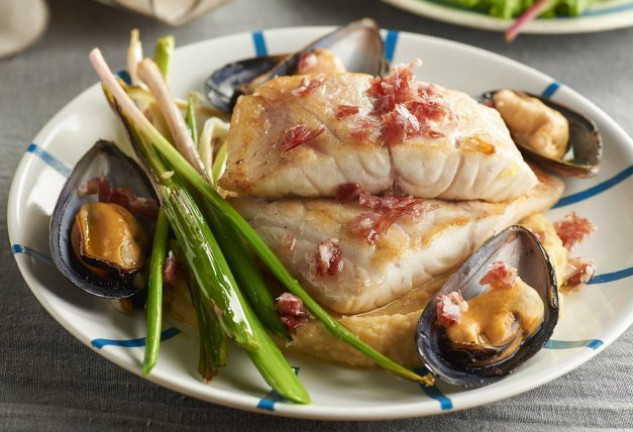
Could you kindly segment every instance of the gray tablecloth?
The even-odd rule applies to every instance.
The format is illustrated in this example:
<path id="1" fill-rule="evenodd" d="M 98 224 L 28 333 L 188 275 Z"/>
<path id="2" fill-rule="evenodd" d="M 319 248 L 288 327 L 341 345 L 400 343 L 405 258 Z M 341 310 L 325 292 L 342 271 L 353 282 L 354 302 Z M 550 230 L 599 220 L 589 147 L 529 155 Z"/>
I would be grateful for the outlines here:
<path id="1" fill-rule="evenodd" d="M 488 406 L 433 417 L 379 422 L 329 422 L 286 419 L 239 411 L 189 398 L 142 380 L 107 361 L 73 338 L 41 307 L 24 282 L 10 253 L 6 224 L 6 202 L 13 173 L 28 144 L 46 121 L 74 96 L 97 81 L 85 56 L 93 46 L 100 46 L 106 57 L 117 58 L 126 46 L 130 28 L 138 26 L 147 41 L 171 31 L 181 44 L 230 33 L 283 26 L 342 24 L 362 16 L 374 17 L 385 27 L 433 35 L 470 44 L 522 61 L 577 89 L 612 116 L 629 134 L 633 134 L 633 29 L 578 35 L 544 36 L 523 35 L 509 46 L 500 34 L 457 27 L 408 14 L 375 0 L 235 0 L 182 28 L 172 28 L 131 13 L 83 0 L 52 0 L 51 23 L 43 40 L 30 50 L 13 58 L 0 60 L 0 194 L 1 282 L 0 319 L 0 430 L 68 431 L 73 430 L 244 430 L 306 431 L 321 430 L 517 430 L 578 428 L 591 429 L 633 429 L 633 333 L 631 329 L 597 357 L 567 375 L 537 389 Z"/>

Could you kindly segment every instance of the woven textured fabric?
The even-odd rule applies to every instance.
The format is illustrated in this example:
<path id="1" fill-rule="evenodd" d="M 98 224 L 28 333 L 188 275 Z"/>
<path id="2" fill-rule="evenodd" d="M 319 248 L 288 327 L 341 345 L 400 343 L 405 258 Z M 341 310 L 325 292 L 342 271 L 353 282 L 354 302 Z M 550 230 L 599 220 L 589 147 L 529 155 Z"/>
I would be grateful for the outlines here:
<path id="1" fill-rule="evenodd" d="M 629 329 L 622 337 L 592 360 L 555 381 L 515 397 L 478 408 L 431 417 L 379 422 L 333 422 L 287 419 L 240 411 L 196 400 L 165 389 L 134 376 L 96 354 L 71 336 L 41 307 L 24 282 L 9 249 L 6 222 L 8 189 L 18 162 L 37 131 L 70 99 L 97 81 L 86 57 L 92 47 L 99 45 L 116 70 L 122 67 L 130 28 L 139 27 L 145 41 L 172 32 L 180 45 L 229 33 L 286 26 L 341 24 L 364 15 L 377 19 L 382 26 L 433 35 L 468 43 L 526 62 L 578 90 L 612 116 L 629 134 L 633 134 L 633 92 L 631 44 L 633 29 L 593 34 L 560 36 L 523 36 L 508 46 L 500 34 L 457 27 L 411 15 L 377 1 L 359 0 L 234 0 L 183 27 L 173 28 L 145 17 L 83 0 L 56 0 L 51 2 L 51 23 L 46 35 L 38 44 L 21 55 L 0 61 L 0 221 L 0 270 L 2 297 L 0 304 L 0 431 L 107 431 L 118 430 L 189 431 L 197 430 L 302 432 L 352 430 L 375 431 L 538 430 L 582 429 L 586 430 L 633 429 L 633 329 Z"/>

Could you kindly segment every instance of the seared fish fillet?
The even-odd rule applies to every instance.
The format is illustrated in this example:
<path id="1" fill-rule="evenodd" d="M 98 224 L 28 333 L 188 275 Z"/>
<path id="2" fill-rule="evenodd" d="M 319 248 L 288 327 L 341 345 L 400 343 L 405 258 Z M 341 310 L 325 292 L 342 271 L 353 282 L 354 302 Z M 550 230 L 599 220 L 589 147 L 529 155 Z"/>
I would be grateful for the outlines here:
<path id="1" fill-rule="evenodd" d="M 562 180 L 539 172 L 539 183 L 531 191 L 514 200 L 503 203 L 489 203 L 481 201 L 448 202 L 436 200 L 423 200 L 428 211 L 423 215 L 417 216 L 406 214 L 396 218 L 388 229 L 371 241 L 354 226 L 372 211 L 357 202 L 342 204 L 330 199 L 292 199 L 271 201 L 249 198 L 239 198 L 232 201 L 235 207 L 250 223 L 304 287 L 321 305 L 343 314 L 355 314 L 376 309 L 386 304 L 439 275 L 443 274 L 459 265 L 490 236 L 532 214 L 546 210 L 559 199 L 563 191 Z"/>
<path id="2" fill-rule="evenodd" d="M 358 183 L 366 192 L 375 193 L 396 190 L 418 197 L 457 200 L 481 199 L 496 202 L 514 198 L 530 190 L 536 183 L 536 178 L 522 158 L 498 112 L 480 104 L 464 93 L 410 80 L 407 88 L 393 94 L 383 92 L 384 88 L 393 89 L 392 80 L 375 78 L 368 75 L 347 73 L 339 74 L 280 77 L 259 86 L 255 94 L 240 97 L 233 113 L 228 144 L 227 170 L 221 180 L 221 187 L 245 195 L 276 197 L 318 197 L 335 196 L 337 187 L 345 183 Z"/>

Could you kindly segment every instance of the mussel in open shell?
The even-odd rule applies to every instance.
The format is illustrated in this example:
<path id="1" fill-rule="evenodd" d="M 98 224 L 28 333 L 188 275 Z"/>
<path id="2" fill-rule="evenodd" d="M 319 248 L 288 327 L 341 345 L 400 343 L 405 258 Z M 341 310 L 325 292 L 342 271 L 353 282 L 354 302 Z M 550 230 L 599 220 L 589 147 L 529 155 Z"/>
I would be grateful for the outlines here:
<path id="1" fill-rule="evenodd" d="M 490 384 L 510 373 L 541 349 L 552 334 L 558 318 L 558 298 L 555 272 L 547 255 L 537 238 L 526 228 L 516 225 L 504 230 L 483 244 L 446 283 L 439 292 L 437 297 L 431 300 L 423 312 L 417 327 L 416 340 L 418 351 L 424 363 L 432 373 L 448 383 L 467 388 L 475 388 Z M 438 299 L 455 294 L 484 313 L 480 316 L 485 320 L 495 319 L 502 320 L 494 323 L 506 323 L 508 336 L 505 341 L 493 343 L 494 335 L 485 332 L 491 327 L 480 326 L 475 342 L 456 341 L 438 318 Z M 517 270 L 516 285 L 511 289 L 532 290 L 515 298 L 528 303 L 517 303 L 510 308 L 507 301 L 497 302 L 488 300 L 495 297 L 486 297 L 494 288 L 482 281 L 496 262 Z M 526 316 L 542 313 L 530 334 L 525 333 L 526 324 L 520 321 Z"/>
<path id="2" fill-rule="evenodd" d="M 482 102 L 497 109 L 501 114 L 509 128 L 515 142 L 525 157 L 564 176 L 579 177 L 590 177 L 597 174 L 600 167 L 602 155 L 602 137 L 595 122 L 579 113 L 565 106 L 550 99 L 518 90 L 509 90 L 505 89 L 486 92 L 480 98 Z M 543 115 L 530 112 L 521 112 L 520 106 L 526 107 L 522 101 L 529 102 L 532 98 L 559 113 L 568 122 L 568 137 L 562 145 L 560 153 L 555 156 L 542 151 L 537 151 L 518 135 L 522 132 L 516 130 L 516 123 L 523 123 L 529 130 L 538 128 L 541 133 L 555 138 L 556 133 L 550 125 L 543 119 Z M 512 95 L 518 107 L 508 105 L 504 110 L 498 106 L 498 98 L 502 93 Z"/>
<path id="3" fill-rule="evenodd" d="M 78 162 L 63 188 L 51 217 L 49 241 L 52 258 L 59 271 L 73 284 L 94 295 L 111 298 L 127 298 L 138 292 L 133 283 L 133 277 L 141 271 L 148 255 L 150 242 L 154 228 L 154 219 L 157 202 L 153 187 L 142 169 L 131 159 L 125 155 L 112 142 L 98 141 Z M 92 191 L 85 191 L 89 185 L 94 186 Z"/>
<path id="4" fill-rule="evenodd" d="M 384 45 L 377 26 L 373 20 L 365 18 L 350 23 L 316 40 L 294 54 L 256 57 L 228 64 L 213 72 L 205 84 L 205 91 L 208 99 L 214 106 L 227 112 L 231 111 L 239 95 L 252 93 L 259 84 L 275 77 L 295 74 L 302 58 L 305 54 L 321 49 L 326 49 L 339 59 L 348 71 L 377 75 L 381 75 L 387 72 L 390 64 L 384 59 Z"/>

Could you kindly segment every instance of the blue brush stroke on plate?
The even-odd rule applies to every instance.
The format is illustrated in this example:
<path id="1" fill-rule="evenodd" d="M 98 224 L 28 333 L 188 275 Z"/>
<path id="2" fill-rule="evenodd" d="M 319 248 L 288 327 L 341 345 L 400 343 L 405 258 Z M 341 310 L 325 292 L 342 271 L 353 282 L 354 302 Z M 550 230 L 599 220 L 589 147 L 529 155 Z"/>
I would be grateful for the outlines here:
<path id="1" fill-rule="evenodd" d="M 277 392 L 277 391 L 273 389 L 263 398 L 258 402 L 257 408 L 269 411 L 275 411 L 275 404 L 278 402 L 283 402 L 288 400 Z M 300 367 L 293 367 L 295 373 L 297 376 L 300 370 Z"/>
<path id="2" fill-rule="evenodd" d="M 553 81 L 541 94 L 541 96 L 548 99 L 552 97 L 557 91 L 561 86 L 561 84 L 557 81 Z"/>
<path id="3" fill-rule="evenodd" d="M 19 244 L 12 244 L 11 248 L 13 255 L 22 253 L 26 255 L 30 256 L 38 260 L 47 264 L 52 265 L 53 263 L 52 259 L 47 255 L 37 251 L 29 247 Z"/>
<path id="4" fill-rule="evenodd" d="M 116 346 L 132 348 L 133 347 L 142 347 L 146 345 L 146 338 L 144 336 L 143 338 L 120 340 L 116 339 L 95 339 L 90 342 L 95 348 L 100 349 L 106 346 Z M 174 337 L 180 333 L 180 330 L 172 327 L 163 331 L 161 334 L 161 341 L 165 341 Z"/>
<path id="5" fill-rule="evenodd" d="M 44 162 L 50 166 L 64 176 L 67 177 L 71 174 L 71 169 L 58 159 L 37 145 L 32 143 L 27 147 L 27 152 L 33 154 L 37 156 Z"/>
<path id="6" fill-rule="evenodd" d="M 588 189 L 568 196 L 561 199 L 553 208 L 558 208 L 579 202 L 588 199 L 605 191 L 615 186 L 633 175 L 633 166 L 629 166 L 628 168 L 611 178 Z"/>
<path id="7" fill-rule="evenodd" d="M 576 340 L 570 341 L 549 339 L 551 340 L 547 341 L 544 347 L 548 349 L 569 349 L 573 348 L 586 347 L 590 348 L 594 350 L 603 345 L 603 341 L 599 339 L 581 340 Z"/>
<path id="8" fill-rule="evenodd" d="M 392 62 L 393 61 L 398 40 L 399 32 L 394 30 L 388 30 L 385 38 L 384 45 L 384 57 L 387 61 Z"/>
<path id="9" fill-rule="evenodd" d="M 633 276 L 633 266 L 625 269 L 609 273 L 606 273 L 594 276 L 587 284 L 592 285 L 606 283 L 615 281 L 627 278 Z"/>
<path id="10" fill-rule="evenodd" d="M 451 399 L 442 393 L 440 389 L 436 385 L 430 386 L 425 386 L 424 384 L 420 384 L 420 387 L 427 396 L 439 402 L 441 410 L 444 411 L 452 410 L 453 406 Z M 425 375 L 429 373 L 428 369 L 423 367 L 415 369 L 415 372 L 420 375 Z"/>
<path id="11" fill-rule="evenodd" d="M 252 33 L 252 37 L 254 45 L 255 51 L 256 56 L 264 56 L 268 55 L 268 51 L 263 33 L 264 32 L 258 31 Z"/>

